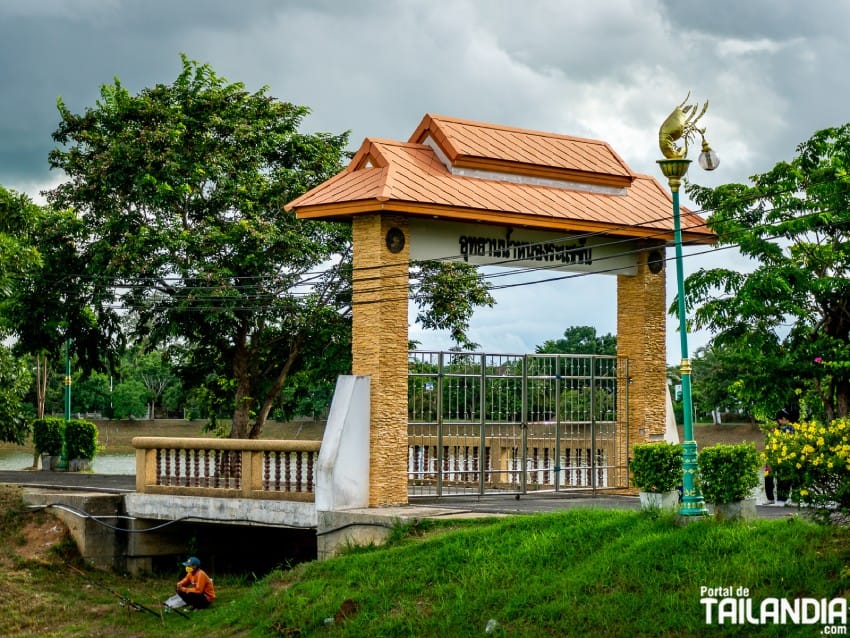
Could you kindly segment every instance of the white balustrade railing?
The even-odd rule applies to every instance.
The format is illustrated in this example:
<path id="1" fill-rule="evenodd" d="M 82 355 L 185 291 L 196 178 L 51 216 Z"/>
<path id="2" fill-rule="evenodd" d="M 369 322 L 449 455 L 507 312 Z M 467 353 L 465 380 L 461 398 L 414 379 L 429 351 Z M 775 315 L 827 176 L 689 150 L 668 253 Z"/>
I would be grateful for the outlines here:
<path id="1" fill-rule="evenodd" d="M 314 499 L 317 463 L 321 441 L 148 437 L 135 437 L 132 442 L 136 452 L 136 491 L 140 493 L 209 496 L 311 501 Z"/>

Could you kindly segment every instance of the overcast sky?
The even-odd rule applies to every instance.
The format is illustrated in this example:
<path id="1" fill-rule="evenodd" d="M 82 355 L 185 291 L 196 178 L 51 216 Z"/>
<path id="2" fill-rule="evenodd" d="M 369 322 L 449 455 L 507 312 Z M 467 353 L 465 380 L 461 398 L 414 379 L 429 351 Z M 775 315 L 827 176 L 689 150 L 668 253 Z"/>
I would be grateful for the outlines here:
<path id="1" fill-rule="evenodd" d="M 706 185 L 742 181 L 794 156 L 795 147 L 817 130 L 850 121 L 850 37 L 850 0 L 722 0 L 702 1 L 668 0 L 173 0 L 1 0 L 0 9 L 0 185 L 37 197 L 63 177 L 48 169 L 47 157 L 58 120 L 55 101 L 60 95 L 74 113 L 94 105 L 101 86 L 118 77 L 130 91 L 174 81 L 181 68 L 180 53 L 211 66 L 218 74 L 255 90 L 266 84 L 272 96 L 312 108 L 304 130 L 338 132 L 350 130 L 353 149 L 367 136 L 406 141 L 426 112 L 606 140 L 636 172 L 658 175 L 657 130 L 664 117 L 691 91 L 693 101 L 711 99 L 706 117 L 707 137 L 721 158 L 721 168 L 709 174 L 692 167 L 691 180 Z M 592 325 L 601 333 L 616 332 L 616 278 L 598 275 L 500 290 L 497 308 L 476 314 L 470 336 L 491 352 L 530 352 L 545 340 L 559 338 L 569 326 Z M 746 264 L 733 250 L 685 257 L 685 273 L 702 266 Z M 668 321 L 668 362 L 680 358 L 676 319 Z M 425 347 L 447 348 L 447 338 L 410 328 Z M 691 334 L 690 352 L 705 344 L 710 335 Z M 676 290 L 672 263 L 668 273 L 668 303 Z"/>

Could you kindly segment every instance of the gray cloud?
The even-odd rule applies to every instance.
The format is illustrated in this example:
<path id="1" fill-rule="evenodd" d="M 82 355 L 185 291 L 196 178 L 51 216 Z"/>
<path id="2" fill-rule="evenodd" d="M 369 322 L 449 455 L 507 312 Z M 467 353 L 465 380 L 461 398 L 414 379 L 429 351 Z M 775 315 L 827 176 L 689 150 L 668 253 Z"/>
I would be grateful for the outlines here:
<path id="1" fill-rule="evenodd" d="M 657 175 L 657 126 L 690 89 L 693 101 L 711 100 L 706 122 L 710 141 L 721 156 L 721 169 L 710 175 L 693 170 L 692 178 L 708 185 L 745 179 L 793 155 L 795 147 L 818 129 L 846 122 L 850 83 L 842 68 L 850 53 L 845 32 L 850 16 L 850 2 L 814 0 L 801 4 L 792 0 L 718 0 L 698 3 L 667 0 L 526 0 L 390 1 L 282 0 L 5 0 L 0 11 L 0 184 L 33 194 L 62 177 L 48 173 L 47 157 L 58 120 L 55 103 L 60 95 L 75 112 L 94 105 L 101 86 L 117 76 L 130 91 L 173 81 L 180 69 L 179 53 L 209 64 L 216 72 L 253 90 L 268 84 L 272 96 L 312 107 L 308 130 L 350 131 L 354 147 L 366 136 L 406 139 L 426 112 L 604 139 L 637 171 Z M 512 342 L 533 346 L 571 326 L 595 322 L 602 331 L 609 331 L 614 301 L 583 278 L 548 287 L 534 286 L 503 293 L 501 307 L 473 320 L 473 337 L 489 347 L 489 336 L 505 330 L 504 314 L 544 299 L 555 304 L 555 322 L 544 326 L 512 316 Z M 726 253 L 718 257 L 695 257 L 687 263 L 694 268 L 715 258 L 734 263 L 736 256 Z M 671 360 L 677 348 L 671 324 Z"/>

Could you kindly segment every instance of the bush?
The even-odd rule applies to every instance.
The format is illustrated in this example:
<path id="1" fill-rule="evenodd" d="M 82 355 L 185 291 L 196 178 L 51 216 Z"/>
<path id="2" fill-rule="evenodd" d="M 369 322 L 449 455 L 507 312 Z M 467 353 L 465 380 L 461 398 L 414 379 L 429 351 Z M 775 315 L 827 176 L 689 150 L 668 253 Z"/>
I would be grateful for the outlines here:
<path id="1" fill-rule="evenodd" d="M 68 459 L 93 459 L 97 451 L 97 429 L 94 423 L 84 420 L 69 420 L 65 428 L 66 452 Z"/>
<path id="2" fill-rule="evenodd" d="M 816 517 L 823 522 L 847 520 L 850 516 L 850 418 L 835 419 L 829 425 L 820 425 L 815 422 L 795 424 L 792 430 L 776 429 L 768 433 L 763 460 L 778 479 L 787 480 L 791 483 L 791 498 L 809 507 Z"/>
<path id="3" fill-rule="evenodd" d="M 629 467 L 632 473 L 634 484 L 641 490 L 647 492 L 669 492 L 674 490 L 682 483 L 683 473 L 682 461 L 683 457 L 682 445 L 663 442 L 639 444 L 635 445 L 633 451 L 633 456 L 629 463 Z"/>
<path id="4" fill-rule="evenodd" d="M 54 456 L 59 456 L 62 450 L 64 421 L 56 417 L 45 417 L 45 418 L 33 420 L 33 443 L 36 453 Z"/>
<path id="5" fill-rule="evenodd" d="M 747 499 L 753 488 L 759 485 L 760 479 L 759 475 L 760 461 L 758 452 L 752 443 L 735 445 L 717 445 L 703 449 L 698 456 L 699 484 L 704 501 L 719 505 Z"/>

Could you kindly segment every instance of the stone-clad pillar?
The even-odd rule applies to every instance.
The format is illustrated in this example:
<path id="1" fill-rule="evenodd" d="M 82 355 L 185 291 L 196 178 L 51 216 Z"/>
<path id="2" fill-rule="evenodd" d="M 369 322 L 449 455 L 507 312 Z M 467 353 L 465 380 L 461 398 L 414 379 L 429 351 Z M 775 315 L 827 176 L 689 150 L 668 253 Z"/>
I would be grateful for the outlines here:
<path id="1" fill-rule="evenodd" d="M 656 246 L 638 254 L 637 275 L 618 275 L 617 296 L 617 333 L 618 355 L 628 358 L 631 383 L 628 389 L 629 441 L 630 447 L 637 443 L 663 439 L 666 423 L 666 274 L 664 246 Z"/>
<path id="2" fill-rule="evenodd" d="M 352 374 L 371 376 L 371 396 L 369 506 L 376 506 L 408 503 L 407 470 L 408 448 L 407 405 L 408 297 L 409 231 L 407 221 L 403 217 L 375 214 L 355 215 L 352 222 L 354 275 L 353 279 Z"/>

